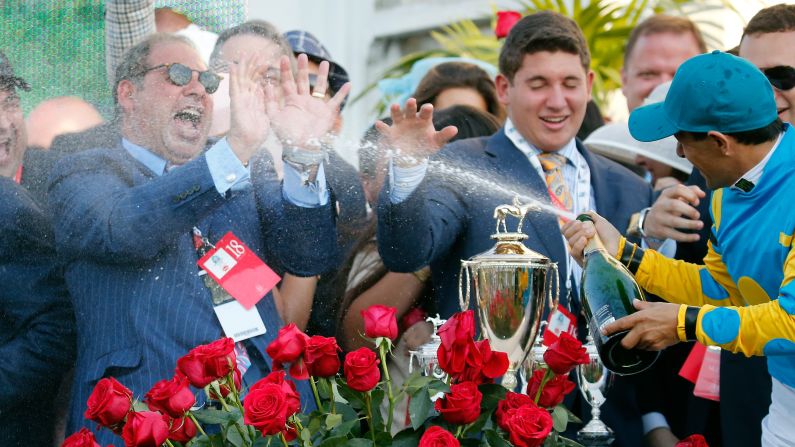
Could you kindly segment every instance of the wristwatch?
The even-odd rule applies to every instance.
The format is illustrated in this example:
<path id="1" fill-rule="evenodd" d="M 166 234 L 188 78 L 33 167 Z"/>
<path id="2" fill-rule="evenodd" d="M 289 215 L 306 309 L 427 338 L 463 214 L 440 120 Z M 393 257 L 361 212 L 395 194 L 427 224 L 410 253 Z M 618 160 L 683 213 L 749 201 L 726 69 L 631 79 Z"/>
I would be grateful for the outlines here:
<path id="1" fill-rule="evenodd" d="M 304 167 L 305 169 L 309 167 L 318 165 L 328 159 L 327 153 L 324 147 L 317 151 L 311 151 L 289 146 L 286 146 L 283 150 L 283 160 L 292 164 Z"/>

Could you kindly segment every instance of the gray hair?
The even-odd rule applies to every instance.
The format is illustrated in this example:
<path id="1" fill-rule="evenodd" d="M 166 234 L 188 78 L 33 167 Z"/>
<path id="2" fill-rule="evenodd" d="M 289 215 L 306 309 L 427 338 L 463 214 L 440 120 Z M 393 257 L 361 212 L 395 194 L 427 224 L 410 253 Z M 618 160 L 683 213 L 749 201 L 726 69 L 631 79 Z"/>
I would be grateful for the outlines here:
<path id="1" fill-rule="evenodd" d="M 155 47 L 162 44 L 171 43 L 181 43 L 195 49 L 196 48 L 192 41 L 185 37 L 169 33 L 155 33 L 148 36 L 125 52 L 120 63 L 116 69 L 112 93 L 114 104 L 118 105 L 118 87 L 122 80 L 130 80 L 136 87 L 141 88 L 143 84 L 141 81 L 143 73 L 149 68 L 147 59 Z"/>
<path id="2" fill-rule="evenodd" d="M 294 57 L 292 49 L 287 41 L 276 27 L 267 21 L 259 20 L 251 20 L 227 29 L 220 33 L 210 58 L 210 67 L 215 68 L 221 64 L 221 50 L 225 43 L 233 37 L 241 35 L 251 35 L 260 37 L 273 43 L 279 47 L 281 54 L 289 57 L 292 61 Z"/>

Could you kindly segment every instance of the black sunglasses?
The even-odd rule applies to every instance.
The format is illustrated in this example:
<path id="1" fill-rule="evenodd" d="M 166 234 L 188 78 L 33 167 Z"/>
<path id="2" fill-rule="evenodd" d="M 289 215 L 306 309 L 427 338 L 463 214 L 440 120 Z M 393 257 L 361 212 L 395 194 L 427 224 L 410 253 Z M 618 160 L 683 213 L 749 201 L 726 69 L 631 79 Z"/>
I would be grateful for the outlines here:
<path id="1" fill-rule="evenodd" d="M 166 67 L 167 69 L 168 78 L 173 85 L 181 86 L 185 86 L 191 81 L 193 72 L 197 71 L 199 83 L 203 86 L 208 94 L 214 93 L 218 88 L 222 77 L 211 71 L 201 71 L 192 69 L 189 67 L 179 63 L 172 63 L 170 64 L 163 64 L 149 68 L 139 73 L 139 75 L 144 75 L 151 71 Z"/>
<path id="2" fill-rule="evenodd" d="M 787 91 L 795 87 L 795 69 L 791 66 L 777 66 L 763 70 L 763 72 L 772 86 L 779 90 Z"/>

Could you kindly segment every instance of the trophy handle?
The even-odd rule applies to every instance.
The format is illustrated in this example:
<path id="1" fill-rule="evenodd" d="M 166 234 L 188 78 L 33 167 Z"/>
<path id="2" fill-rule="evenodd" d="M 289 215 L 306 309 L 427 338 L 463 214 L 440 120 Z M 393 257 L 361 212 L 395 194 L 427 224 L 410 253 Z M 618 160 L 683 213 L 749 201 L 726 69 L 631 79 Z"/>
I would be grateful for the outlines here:
<path id="1" fill-rule="evenodd" d="M 461 266 L 459 272 L 459 282 L 458 286 L 459 290 L 459 302 L 462 312 L 469 309 L 470 295 L 470 275 L 468 265 L 470 264 L 466 261 L 462 261 Z M 466 290 L 465 295 L 462 285 L 464 274 L 466 274 Z"/>
<path id="2" fill-rule="evenodd" d="M 552 286 L 548 289 L 548 303 L 550 312 L 552 312 L 557 308 L 559 304 L 560 284 L 560 280 L 557 263 L 551 263 L 551 269 L 554 273 L 555 287 L 555 291 L 553 296 Z"/>

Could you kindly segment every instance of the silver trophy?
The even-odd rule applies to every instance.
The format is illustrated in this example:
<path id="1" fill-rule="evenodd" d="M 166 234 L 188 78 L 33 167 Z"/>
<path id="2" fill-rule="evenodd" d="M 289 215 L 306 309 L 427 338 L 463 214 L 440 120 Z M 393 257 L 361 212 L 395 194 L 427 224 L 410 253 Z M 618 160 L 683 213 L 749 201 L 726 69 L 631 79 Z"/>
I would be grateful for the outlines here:
<path id="1" fill-rule="evenodd" d="M 431 322 L 434 328 L 431 340 L 421 345 L 415 350 L 410 350 L 409 367 L 409 374 L 413 373 L 415 362 L 418 365 L 423 376 L 431 376 L 442 381 L 446 381 L 446 374 L 439 365 L 438 360 L 438 349 L 441 344 L 440 338 L 438 335 L 438 330 L 446 321 L 437 314 L 435 318 L 429 317 L 425 320 Z"/>
<path id="2" fill-rule="evenodd" d="M 496 231 L 491 237 L 497 241 L 491 249 L 462 262 L 459 278 L 459 297 L 462 311 L 469 309 L 471 291 L 469 286 L 474 285 L 474 292 L 482 336 L 489 340 L 493 350 L 505 352 L 509 359 L 509 367 L 502 379 L 502 385 L 513 391 L 517 385 L 517 372 L 525 360 L 536 338 L 547 297 L 551 309 L 557 307 L 557 293 L 559 289 L 557 265 L 548 258 L 528 248 L 521 242 L 528 237 L 521 231 L 525 216 L 531 207 L 520 204 L 515 198 L 513 205 L 501 205 L 495 209 Z M 508 233 L 505 220 L 509 215 L 519 218 L 517 231 Z M 557 286 L 554 299 L 550 285 L 553 280 Z"/>
<path id="3" fill-rule="evenodd" d="M 585 349 L 591 361 L 587 364 L 576 366 L 576 372 L 580 389 L 585 399 L 591 406 L 591 412 L 592 418 L 577 434 L 578 441 L 586 446 L 597 447 L 610 445 L 614 439 L 614 433 L 600 418 L 600 407 L 606 400 L 605 395 L 612 382 L 612 373 L 602 364 L 591 336 L 589 334 Z"/>

